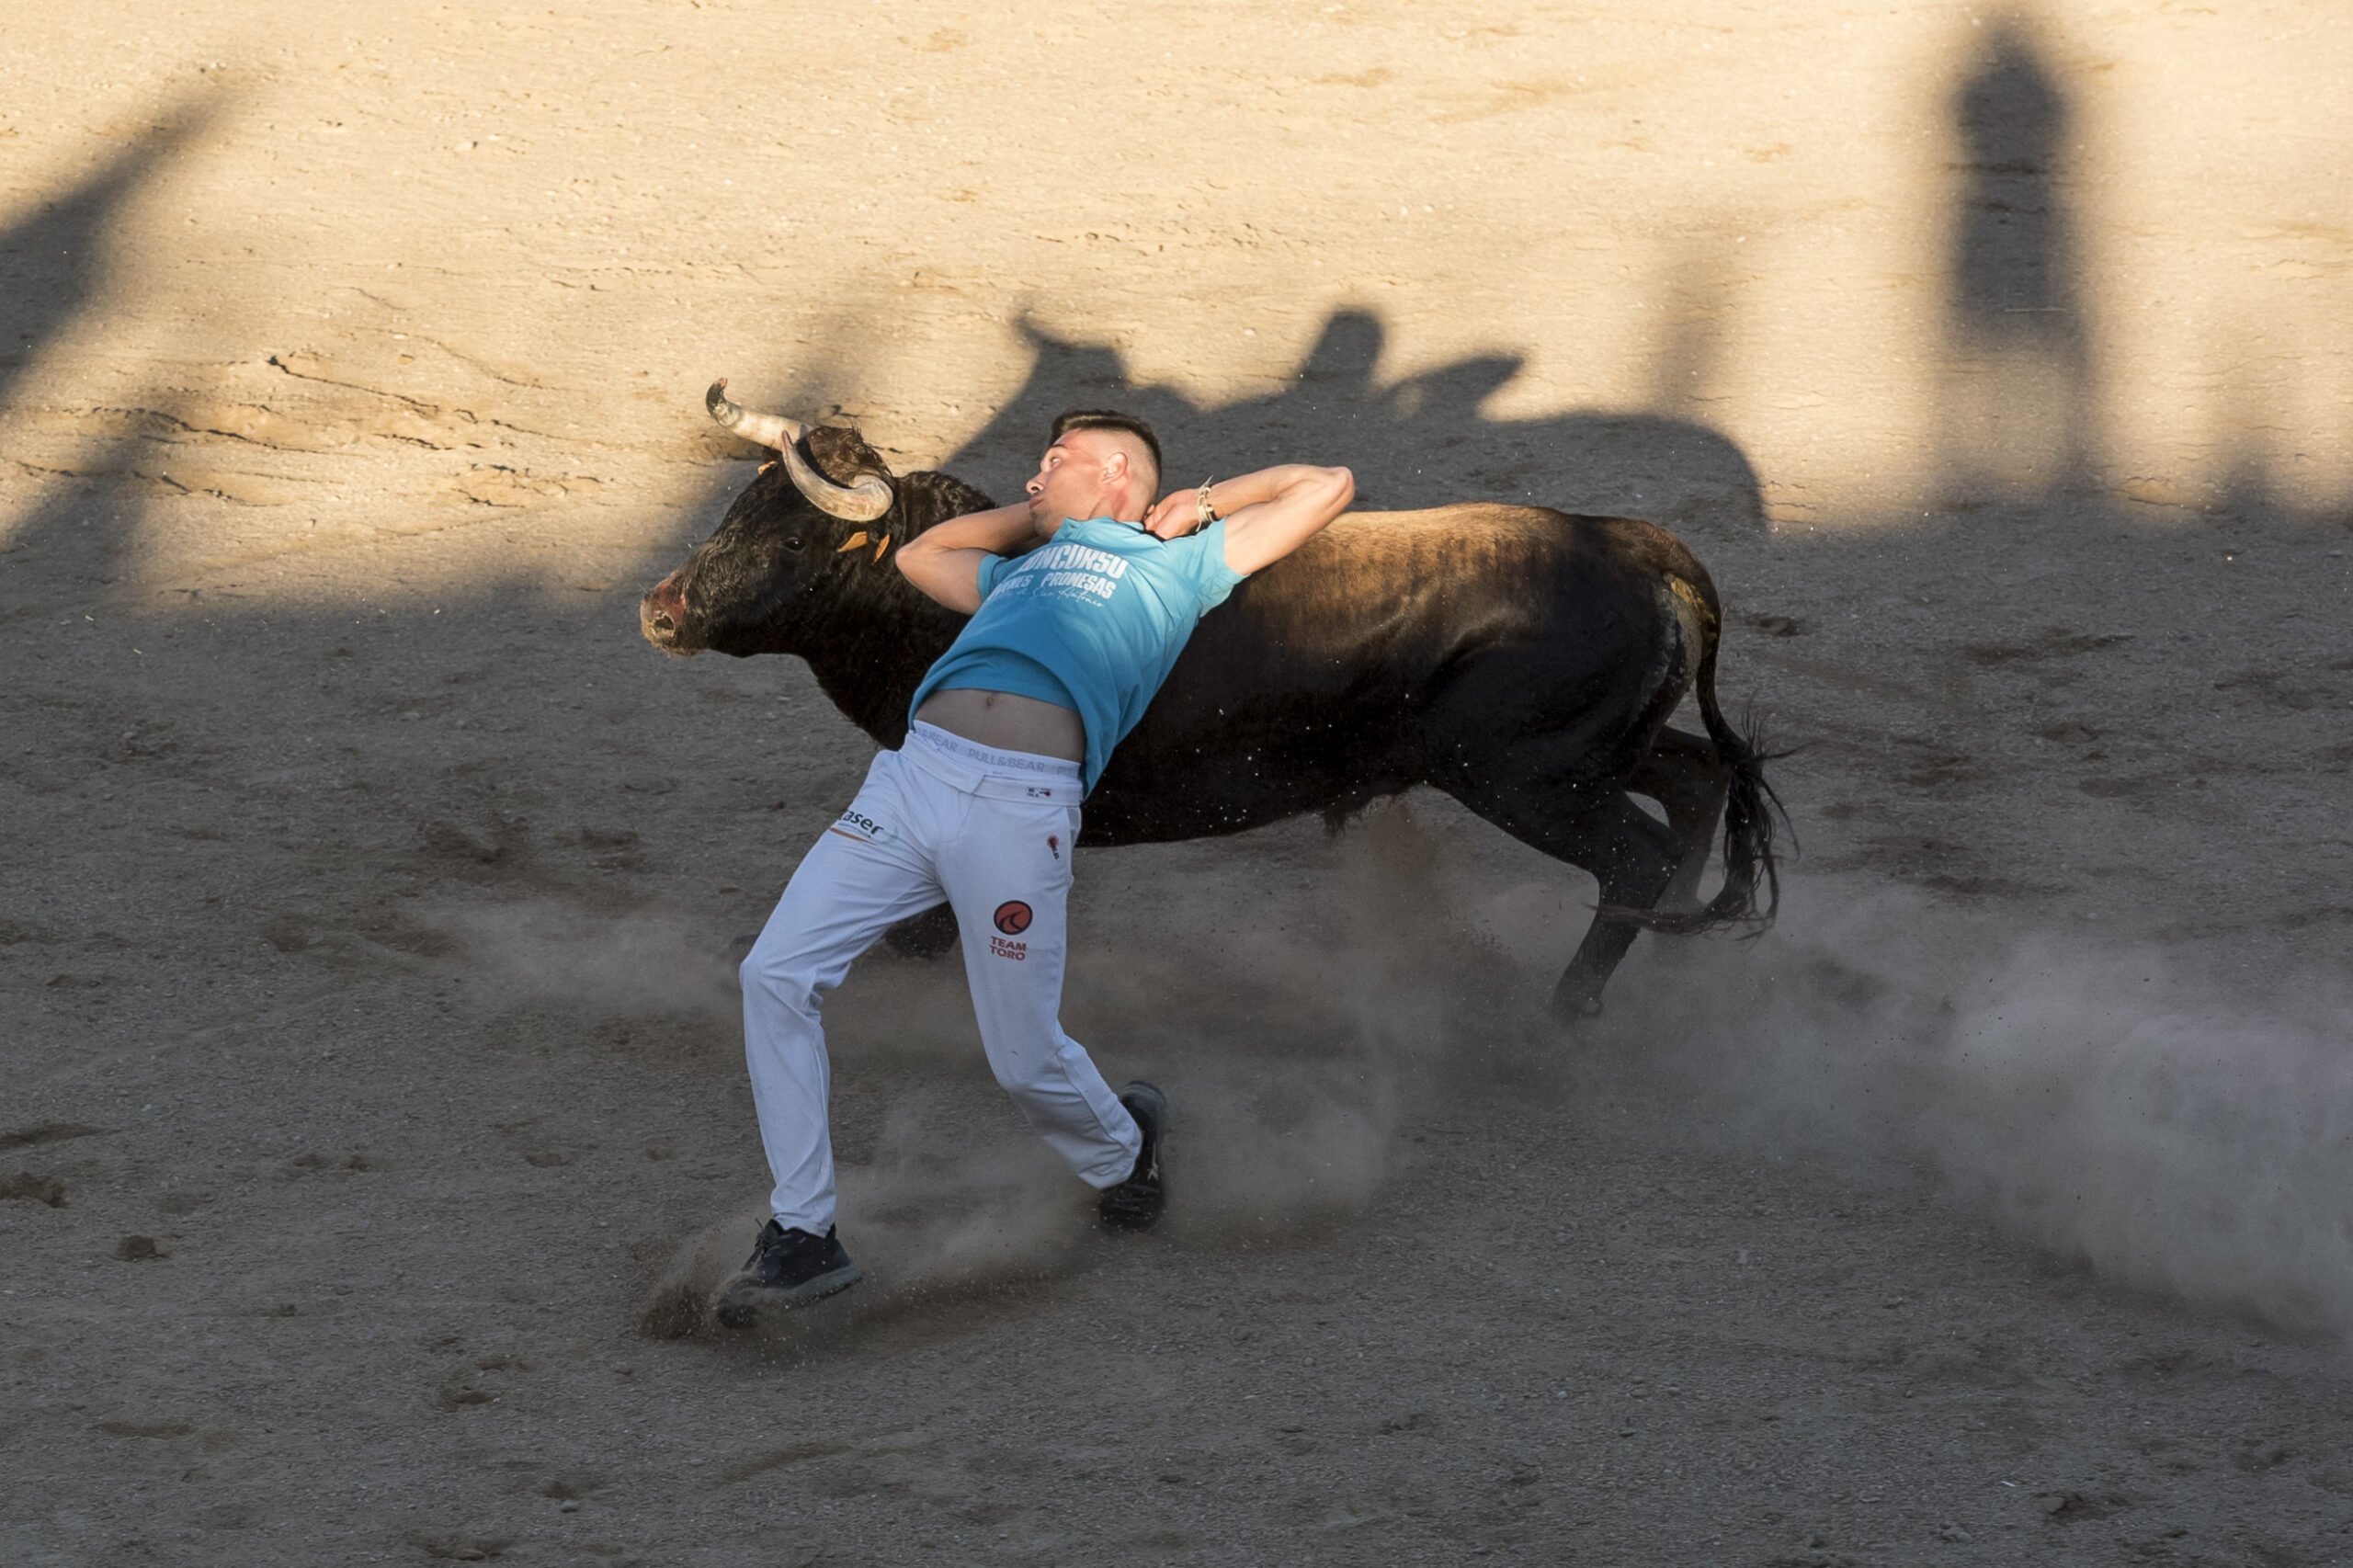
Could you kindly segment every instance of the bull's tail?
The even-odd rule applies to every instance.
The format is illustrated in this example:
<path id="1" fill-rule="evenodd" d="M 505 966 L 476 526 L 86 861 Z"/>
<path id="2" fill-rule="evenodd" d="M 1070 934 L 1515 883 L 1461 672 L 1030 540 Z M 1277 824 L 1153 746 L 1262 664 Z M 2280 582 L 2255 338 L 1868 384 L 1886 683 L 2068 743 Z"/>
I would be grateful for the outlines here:
<path id="1" fill-rule="evenodd" d="M 1709 638 L 1694 684 L 1706 731 L 1731 772 L 1723 812 L 1724 884 L 1704 908 L 1683 914 L 1611 909 L 1603 912 L 1663 934 L 1693 935 L 1734 926 L 1752 937 L 1769 926 L 1778 914 L 1779 889 L 1774 849 L 1776 813 L 1781 811 L 1779 799 L 1764 774 L 1765 764 L 1789 753 L 1765 751 L 1761 731 L 1754 722 L 1745 736 L 1722 713 L 1714 688 L 1717 643 Z"/>
<path id="2" fill-rule="evenodd" d="M 1721 712 L 1714 691 L 1715 647 L 1710 647 L 1702 662 L 1696 684 L 1704 726 L 1732 771 L 1723 817 L 1724 884 L 1704 912 L 1712 924 L 1745 925 L 1753 936 L 1770 925 L 1779 913 L 1779 885 L 1774 849 L 1776 814 L 1781 812 L 1780 801 L 1764 772 L 1766 763 L 1786 754 L 1765 751 L 1762 731 L 1752 716 L 1747 735 L 1741 734 Z"/>

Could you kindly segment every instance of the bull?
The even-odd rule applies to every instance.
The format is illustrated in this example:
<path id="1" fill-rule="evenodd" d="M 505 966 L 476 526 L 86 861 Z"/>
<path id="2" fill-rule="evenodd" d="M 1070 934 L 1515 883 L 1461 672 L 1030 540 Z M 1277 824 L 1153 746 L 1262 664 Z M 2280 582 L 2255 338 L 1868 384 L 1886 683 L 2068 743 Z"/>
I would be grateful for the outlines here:
<path id="1" fill-rule="evenodd" d="M 1080 845 L 1107 846 L 1230 835 L 1312 811 L 1336 827 L 1375 799 L 1427 784 L 1515 837 L 1597 878 L 1601 904 L 1551 995 L 1552 1014 L 1567 1021 L 1598 1011 L 1603 986 L 1642 929 L 1681 934 L 1770 923 L 1779 897 L 1766 754 L 1724 720 L 1714 690 L 1722 612 L 1710 575 L 1678 538 L 1651 523 L 1474 502 L 1406 513 L 1348 513 L 1290 556 L 1245 582 L 1199 625 L 1142 721 L 1119 748 L 1085 806 Z M 891 563 L 892 550 L 936 523 L 995 503 L 945 472 L 894 472 L 855 429 L 811 426 L 732 403 L 720 381 L 705 401 L 719 425 L 779 454 L 733 503 L 713 535 L 642 597 L 642 635 L 668 653 L 792 654 L 806 660 L 825 697 L 881 747 L 902 744 L 912 692 L 965 621 L 915 589 Z M 1703 905 L 1697 893 L 1722 822 L 1723 886 Z M 1665 722 L 1695 687 L 1705 735 L 1672 729 Z M 1630 792 L 1657 801 L 1664 824 L 1632 801 Z"/>

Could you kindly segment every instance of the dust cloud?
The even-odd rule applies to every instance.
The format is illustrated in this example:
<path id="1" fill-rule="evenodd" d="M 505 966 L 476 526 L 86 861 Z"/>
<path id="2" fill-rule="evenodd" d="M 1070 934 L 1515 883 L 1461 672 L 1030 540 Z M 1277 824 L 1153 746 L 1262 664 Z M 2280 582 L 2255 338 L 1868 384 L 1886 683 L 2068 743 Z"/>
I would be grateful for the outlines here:
<path id="1" fill-rule="evenodd" d="M 1135 1244 L 1097 1236 L 1092 1218 L 1092 1196 L 1041 1143 L 1019 1128 L 996 1096 L 958 1085 L 917 1084 L 896 1089 L 870 1159 L 838 1166 L 838 1225 L 868 1278 L 817 1324 L 794 1318 L 773 1327 L 790 1339 L 853 1334 L 881 1320 L 961 1307 L 1000 1287 L 1084 1269 L 1102 1256 L 1101 1246 Z M 1380 1187 L 1385 1135 L 1358 1108 L 1214 1068 L 1188 1074 L 1180 1099 L 1187 1119 L 1171 1137 L 1182 1161 L 1173 1210 L 1158 1239 L 1177 1247 L 1265 1243 L 1318 1219 L 1355 1211 Z M 642 1331 L 654 1337 L 684 1337 L 710 1331 L 708 1303 L 720 1281 L 740 1266 L 767 1210 L 755 1199 L 687 1237 L 664 1267 L 640 1319 Z"/>
<path id="2" fill-rule="evenodd" d="M 1097 943 L 1071 983 L 1071 1013 L 1080 1036 L 1128 1040 L 1103 1056 L 1108 1074 L 1146 1071 L 1173 1094 L 1176 1203 L 1160 1236 L 1176 1247 L 1265 1246 L 1362 1212 L 1386 1178 L 1404 1070 L 1416 1042 L 1436 1039 L 1460 1003 L 1394 963 L 1398 951 L 1359 924 L 1352 952 L 1309 954 L 1253 923 L 1176 952 L 1131 939 Z M 827 1335 L 969 1300 L 1006 1283 L 1086 1267 L 1093 1257 L 1092 1192 L 1075 1181 L 985 1081 L 959 961 L 911 962 L 878 946 L 827 1005 L 828 1031 L 837 1065 L 857 1064 L 885 1098 L 881 1130 L 864 1157 L 839 1165 L 840 1226 L 869 1277 L 852 1302 L 825 1313 Z M 593 1020 L 663 1017 L 734 1028 L 736 956 L 719 924 L 670 909 L 610 913 L 543 899 L 444 909 L 436 920 L 456 958 L 500 1001 Z M 685 1237 L 658 1272 L 640 1321 L 648 1335 L 678 1338 L 710 1331 L 707 1303 L 716 1285 L 742 1263 L 766 1207 L 747 1191 L 726 1213 Z M 1396 906 L 1395 833 L 1368 835 L 1361 876 L 1385 892 L 1352 903 L 1374 910 Z M 1203 971 L 1233 975 L 1214 999 L 1198 995 Z M 1136 1017 L 1172 1020 L 1135 1037 Z M 818 1332 L 796 1322 L 779 1331 L 790 1337 Z M 738 1191 L 764 1181 L 753 1166 Z"/>
<path id="3" fill-rule="evenodd" d="M 1481 828 L 1444 804 L 1381 808 L 1336 848 L 1324 896 L 1346 910 L 1320 934 L 1271 901 L 1246 935 L 1229 937 L 1225 966 L 1249 979 L 1217 998 L 1179 992 L 1172 975 L 1161 1005 L 1198 1019 L 1188 1056 L 1211 1081 L 1194 1089 L 1217 1143 L 1222 1224 L 1247 1217 L 1259 1182 L 1293 1212 L 1319 1192 L 1339 1211 L 1362 1212 L 1398 1169 L 1399 1136 L 1482 1085 L 1560 1103 L 1564 1118 L 1614 1096 L 1655 1110 L 1661 1140 L 1694 1139 L 1728 1153 L 1802 1160 L 1866 1182 L 1927 1180 L 1944 1201 L 1986 1215 L 2028 1243 L 2120 1283 L 2304 1331 L 2353 1329 L 2353 1060 L 2345 1033 L 2353 1001 L 2341 979 L 2314 975 L 2258 987 L 2197 949 L 1972 915 L 1917 890 L 1859 877 L 1790 876 L 1779 925 L 1759 939 L 1645 939 L 1612 984 L 1607 1015 L 1578 1032 L 1557 1031 L 1535 1015 L 1591 904 L 1590 882 L 1566 875 L 1501 883 L 1473 869 Z M 1299 1146 L 1324 1189 L 1285 1165 L 1267 1107 L 1301 1098 L 1315 1129 Z M 1223 1085 L 1245 1110 L 1228 1116 L 1215 1096 Z"/>
<path id="4" fill-rule="evenodd" d="M 998 1139 L 975 1144 L 941 1139 L 924 1130 L 937 1097 L 915 1090 L 893 1104 L 881 1148 L 870 1163 L 838 1167 L 838 1226 L 866 1274 L 865 1284 L 816 1320 L 798 1316 L 776 1326 L 790 1336 L 854 1335 L 877 1322 L 962 1303 L 1005 1284 L 1062 1273 L 1083 1263 L 1078 1245 L 1089 1236 L 1075 1210 L 1075 1185 L 1040 1143 Z M 664 1267 L 640 1317 L 641 1331 L 654 1337 L 677 1339 L 713 1332 L 708 1305 L 718 1285 L 741 1266 L 768 1212 L 765 1197 L 746 1199 L 687 1238 Z"/>
<path id="5" fill-rule="evenodd" d="M 1733 1146 L 1884 1176 L 1907 1169 L 2034 1244 L 2125 1284 L 2300 1328 L 2341 1332 L 2353 1324 L 2353 1059 L 2344 1047 L 2348 998 L 2341 983 L 2312 977 L 2251 993 L 2200 956 L 2155 945 L 2109 947 L 2081 932 L 2027 931 L 1964 916 L 1914 892 L 1840 879 L 1793 878 L 1779 927 L 1762 941 L 1657 945 L 1620 976 L 1603 1036 L 1620 1070 L 1649 1080 Z"/>
<path id="6" fill-rule="evenodd" d="M 733 969 L 720 933 L 694 916 L 674 910 L 598 911 L 547 898 L 489 904 L 451 905 L 422 917 L 447 936 L 459 960 L 487 978 L 494 988 L 517 1004 L 561 1006 L 588 1014 L 622 1017 L 669 1016 L 730 1020 L 738 1013 Z"/>
<path id="7" fill-rule="evenodd" d="M 1662 1137 L 1839 1169 L 1863 1180 L 1931 1181 L 1942 1198 L 2117 1281 L 2298 1328 L 2353 1328 L 2353 1060 L 2344 1048 L 2345 988 L 2315 979 L 2245 996 L 2211 965 L 2162 946 L 2109 947 L 2085 932 L 2019 931 L 1864 878 L 1791 876 L 1779 926 L 1760 940 L 1646 938 L 1612 986 L 1607 1015 L 1579 1033 L 1556 1032 L 1534 1016 L 1584 906 L 1555 881 L 1470 891 L 1446 869 L 1450 823 L 1402 803 L 1375 810 L 1300 887 L 1262 886 L 1237 901 L 1234 876 L 1161 878 L 1150 929 L 1188 933 L 1178 943 L 1114 927 L 1075 953 L 1065 1017 L 1115 1080 L 1132 1066 L 1162 1081 L 1176 1106 L 1168 1243 L 1184 1247 L 1262 1246 L 1367 1212 L 1399 1173 L 1401 1139 L 1469 1078 L 1514 1074 L 1514 1094 L 1558 1096 L 1564 1113 L 1614 1095 L 1656 1110 Z M 843 1228 L 868 1269 L 870 1312 L 1086 1266 L 1086 1195 L 981 1083 L 968 1083 L 980 1058 L 957 961 L 915 965 L 877 950 L 828 1007 L 836 1052 L 880 1062 L 884 1127 L 867 1159 L 841 1169 Z M 480 964 L 517 996 L 595 1013 L 684 1015 L 733 1026 L 733 962 L 717 928 L 670 912 L 608 915 L 537 903 L 451 913 L 450 926 Z M 657 1282 L 645 1322 L 657 1334 L 694 1332 L 710 1287 L 739 1263 L 761 1210 L 747 1194 L 742 1210 L 685 1240 Z"/>

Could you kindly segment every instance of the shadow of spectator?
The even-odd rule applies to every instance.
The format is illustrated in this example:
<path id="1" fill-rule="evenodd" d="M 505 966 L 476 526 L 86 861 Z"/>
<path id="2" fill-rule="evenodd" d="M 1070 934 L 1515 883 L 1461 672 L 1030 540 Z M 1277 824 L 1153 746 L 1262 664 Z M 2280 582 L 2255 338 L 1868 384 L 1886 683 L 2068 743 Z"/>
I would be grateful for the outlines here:
<path id="1" fill-rule="evenodd" d="M 1280 390 L 1218 406 L 1198 403 L 1178 391 L 1132 381 L 1118 351 L 1059 337 L 1029 322 L 1021 326 L 1036 356 L 1025 384 L 944 466 L 1000 496 L 1013 495 L 1030 472 L 1052 416 L 1070 406 L 1112 406 L 1151 420 L 1169 451 L 1171 485 L 1294 460 L 1347 463 L 1358 475 L 1358 509 L 1407 509 L 1459 501 L 1490 499 L 1646 517 L 1690 533 L 1762 532 L 1764 517 L 1756 475 L 1737 445 L 1705 426 L 1653 414 L 1574 414 L 1533 419 L 1494 418 L 1483 408 L 1518 376 L 1525 361 L 1514 355 L 1476 356 L 1391 381 L 1380 377 L 1387 329 L 1371 312 L 1345 308 L 1329 316 L 1311 350 Z"/>
<path id="2" fill-rule="evenodd" d="M 2078 285 L 2079 266 L 2063 184 L 2070 111 L 2064 91 L 2029 18 L 2015 13 L 1986 23 L 1984 41 L 1952 100 L 1960 158 L 1949 301 L 1945 437 L 1949 500 L 1964 503 L 2076 491 L 2091 481 L 2096 464 L 2098 399 Z"/>
<path id="3" fill-rule="evenodd" d="M 214 105 L 198 104 L 171 115 L 70 189 L 0 233 L 0 406 L 11 427 L 9 465 L 44 484 L 42 496 L 9 532 L 6 549 L 19 565 L 40 567 L 40 580 L 54 590 L 83 583 L 106 584 L 117 574 L 116 560 L 130 547 L 136 530 L 136 510 L 98 498 L 98 491 L 130 468 L 126 456 L 139 445 L 136 434 L 115 435 L 61 461 L 33 457 L 24 450 L 23 436 L 43 415 L 21 406 L 24 380 L 42 350 L 98 302 L 113 281 L 121 247 L 108 233 L 128 203 L 167 173 L 176 156 L 218 112 Z"/>

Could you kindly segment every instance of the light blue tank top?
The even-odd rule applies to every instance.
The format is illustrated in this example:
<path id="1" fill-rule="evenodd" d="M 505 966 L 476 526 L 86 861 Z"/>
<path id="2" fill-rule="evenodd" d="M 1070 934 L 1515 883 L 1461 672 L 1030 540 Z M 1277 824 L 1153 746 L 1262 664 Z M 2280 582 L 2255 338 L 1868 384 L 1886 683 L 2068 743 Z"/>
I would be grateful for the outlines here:
<path id="1" fill-rule="evenodd" d="M 1065 521 L 1050 542 L 1020 557 L 990 557 L 981 563 L 978 582 L 983 603 L 949 649 L 929 670 L 912 699 L 910 715 L 936 690 L 971 688 L 1003 691 L 1069 707 L 1081 714 L 1086 733 L 1083 787 L 1091 791 L 1116 746 L 1133 728 L 1169 673 L 1200 617 L 1222 602 L 1245 576 L 1225 564 L 1223 521 L 1181 540 L 1165 542 L 1131 523 L 1101 518 Z"/>

